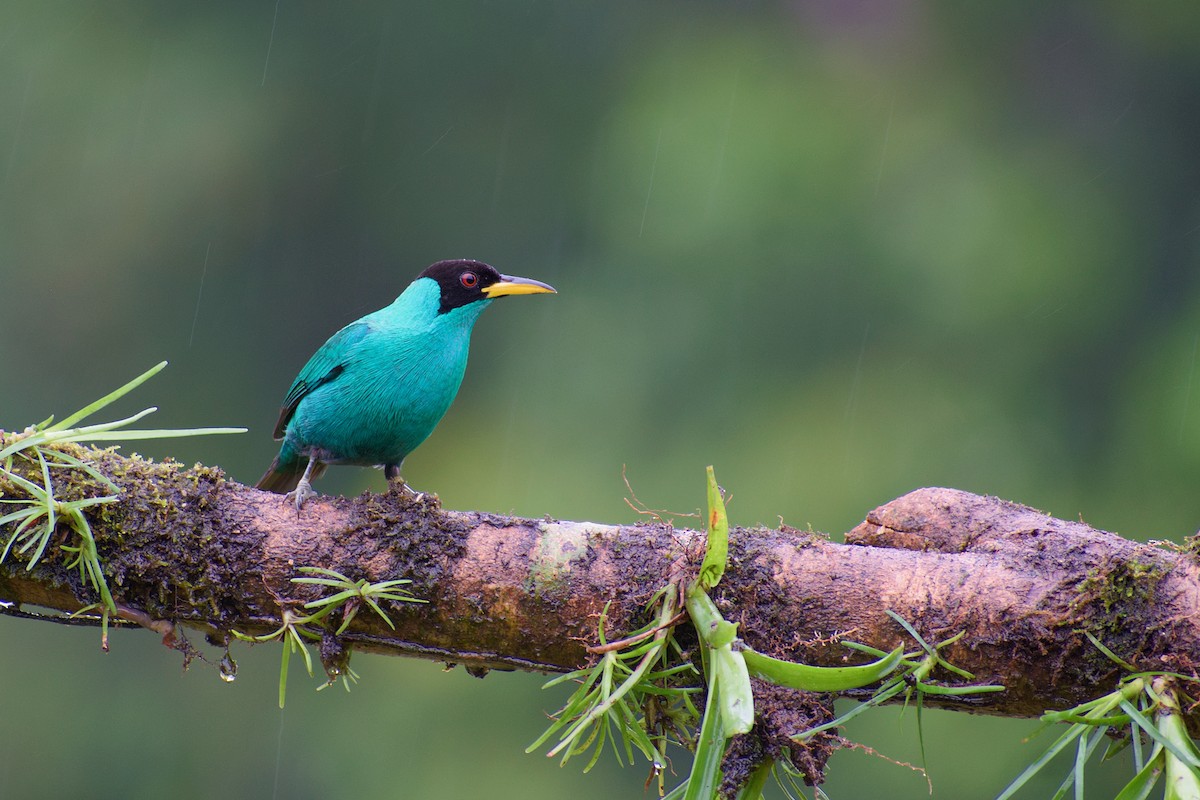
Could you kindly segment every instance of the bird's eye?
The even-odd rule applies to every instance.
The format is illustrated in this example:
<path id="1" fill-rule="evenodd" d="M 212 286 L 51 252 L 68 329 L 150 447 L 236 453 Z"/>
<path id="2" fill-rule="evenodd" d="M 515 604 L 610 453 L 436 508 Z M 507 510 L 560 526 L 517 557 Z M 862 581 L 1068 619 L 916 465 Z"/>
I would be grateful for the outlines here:
<path id="1" fill-rule="evenodd" d="M 478 284 L 479 280 L 477 275 L 473 272 L 467 272 L 460 274 L 460 282 L 463 287 L 469 289 L 475 288 Z"/>

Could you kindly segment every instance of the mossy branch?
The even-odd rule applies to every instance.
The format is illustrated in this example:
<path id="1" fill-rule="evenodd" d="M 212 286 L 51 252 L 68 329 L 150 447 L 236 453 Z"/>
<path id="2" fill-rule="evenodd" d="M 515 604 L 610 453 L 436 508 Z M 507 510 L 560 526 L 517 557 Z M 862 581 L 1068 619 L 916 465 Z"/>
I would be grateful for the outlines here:
<path id="1" fill-rule="evenodd" d="M 116 485 L 121 501 L 84 508 L 115 604 L 144 617 L 198 629 L 224 643 L 232 630 L 262 635 L 278 628 L 282 609 L 317 599 L 316 587 L 294 584 L 298 566 L 319 567 L 371 582 L 411 579 L 411 593 L 428 604 L 385 603 L 394 630 L 377 615 L 358 615 L 341 636 L 357 650 L 420 656 L 468 665 L 565 672 L 586 662 L 597 619 L 607 603 L 609 630 L 634 631 L 651 596 L 668 580 L 695 576 L 703 556 L 702 534 L 661 524 L 612 526 L 450 511 L 397 494 L 318 499 L 299 516 L 278 497 L 232 482 L 217 468 L 153 462 L 75 445 L 62 445 L 64 453 L 93 467 Z M 1057 704 L 1083 702 L 1110 689 L 1119 669 L 1086 639 L 1088 631 L 1124 660 L 1139 667 L 1192 674 L 1200 658 L 1200 577 L 1193 552 L 1141 544 L 1001 500 L 945 489 L 922 489 L 877 509 L 840 544 L 795 529 L 731 528 L 728 569 L 713 597 L 755 652 L 810 664 L 845 665 L 849 651 L 838 640 L 847 637 L 886 652 L 911 640 L 886 611 L 897 613 L 932 641 L 964 634 L 943 652 L 948 661 L 1007 691 L 981 696 L 930 696 L 926 703 L 1000 715 L 1036 716 Z M 43 557 L 32 571 L 12 555 L 0 569 L 0 596 L 10 611 L 37 605 L 69 614 L 101 599 L 62 558 Z M 92 480 L 74 470 L 57 479 L 62 496 L 85 496 L 69 482 Z M 0 527 L 0 539 L 13 535 L 11 523 Z"/>
<path id="2" fill-rule="evenodd" d="M 713 471 L 709 468 L 707 531 L 677 530 L 669 524 L 613 526 L 446 511 L 432 498 L 401 493 L 317 500 L 299 514 L 281 498 L 227 480 L 218 468 L 152 462 L 81 443 L 104 440 L 240 432 L 236 429 L 121 431 L 154 409 L 122 420 L 79 427 L 78 423 L 153 376 L 162 364 L 55 425 L 52 419 L 0 439 L 0 613 L 65 622 L 98 611 L 98 625 L 122 619 L 156 631 L 188 661 L 200 654 L 180 628 L 200 629 L 225 654 L 218 662 L 222 679 L 234 675 L 230 641 L 284 642 L 279 691 L 284 704 L 289 654 L 298 649 L 312 675 L 311 645 L 318 651 L 330 684 L 355 680 L 349 661 L 352 650 L 417 655 L 462 664 L 478 675 L 493 667 L 560 672 L 580 685 L 538 744 L 559 733 L 551 754 L 601 753 L 606 740 L 632 761 L 635 748 L 647 757 L 662 794 L 666 745 L 672 740 L 696 751 L 692 774 L 669 797 L 755 796 L 770 771 L 819 784 L 825 760 L 840 740 L 830 730 L 874 705 L 902 697 L 927 705 L 1069 723 L 1072 727 L 1009 788 L 1013 792 L 1063 748 L 1076 742 L 1076 768 L 1063 782 L 1082 792 L 1084 767 L 1108 726 L 1126 725 L 1132 742 L 1145 733 L 1157 745 L 1126 789 L 1142 797 L 1164 770 L 1168 785 L 1200 785 L 1200 757 L 1186 731 L 1200 652 L 1200 579 L 1195 540 L 1181 547 L 1137 543 L 1004 501 L 946 489 L 921 489 L 877 509 L 840 544 L 792 529 L 730 529 Z M 866 702 L 835 719 L 829 692 L 857 693 Z M 708 689 L 703 718 L 689 696 L 703 690 Z"/>

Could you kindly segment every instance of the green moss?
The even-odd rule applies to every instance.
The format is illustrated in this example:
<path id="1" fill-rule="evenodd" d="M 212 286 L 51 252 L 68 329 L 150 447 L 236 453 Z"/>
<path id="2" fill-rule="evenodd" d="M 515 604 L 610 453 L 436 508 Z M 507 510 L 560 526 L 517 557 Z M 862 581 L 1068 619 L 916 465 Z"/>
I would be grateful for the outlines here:
<path id="1" fill-rule="evenodd" d="M 1097 601 L 1103 604 L 1104 612 L 1109 615 L 1115 608 L 1150 600 L 1153 596 L 1158 583 L 1165 573 L 1165 567 L 1160 564 L 1131 560 L 1117 563 L 1114 568 L 1103 574 L 1096 570 L 1092 571 L 1080 585 L 1081 595 L 1092 601 Z"/>
<path id="2" fill-rule="evenodd" d="M 1163 563 L 1133 559 L 1114 562 L 1109 569 L 1094 568 L 1077 586 L 1078 595 L 1072 606 L 1075 613 L 1061 623 L 1077 628 L 1081 622 L 1102 642 L 1127 658 L 1131 658 L 1140 649 L 1138 631 L 1130 626 L 1129 620 L 1145 614 L 1145 606 L 1153 602 L 1159 581 L 1166 575 L 1167 568 Z"/>
<path id="3" fill-rule="evenodd" d="M 1195 561 L 1200 561 L 1200 533 L 1186 537 L 1181 545 L 1173 545 L 1174 549 L 1189 556 Z"/>

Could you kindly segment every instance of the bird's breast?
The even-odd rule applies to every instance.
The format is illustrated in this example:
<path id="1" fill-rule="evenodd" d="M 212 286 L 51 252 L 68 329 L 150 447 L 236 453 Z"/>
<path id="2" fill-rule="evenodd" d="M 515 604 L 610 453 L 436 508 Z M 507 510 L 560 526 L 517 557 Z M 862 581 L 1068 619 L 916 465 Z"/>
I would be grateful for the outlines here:
<path id="1" fill-rule="evenodd" d="M 327 455 L 330 463 L 397 464 L 430 435 L 453 401 L 463 378 L 467 357 L 466 343 L 449 336 L 377 336 L 371 346 L 358 348 L 348 360 L 342 376 L 308 395 L 298 408 L 287 433 L 299 450 L 319 449 Z"/>

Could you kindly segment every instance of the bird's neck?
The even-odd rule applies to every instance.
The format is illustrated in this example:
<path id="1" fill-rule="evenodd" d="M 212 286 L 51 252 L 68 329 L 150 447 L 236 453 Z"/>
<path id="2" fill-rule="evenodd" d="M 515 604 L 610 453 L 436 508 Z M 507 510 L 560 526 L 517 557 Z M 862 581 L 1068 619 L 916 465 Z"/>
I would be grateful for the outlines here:
<path id="1" fill-rule="evenodd" d="M 414 282 L 391 304 L 376 313 L 377 321 L 388 327 L 423 329 L 448 333 L 459 332 L 469 335 L 479 315 L 493 301 L 484 299 L 440 313 L 440 291 L 436 282 L 425 277 Z"/>

